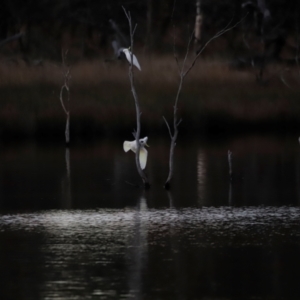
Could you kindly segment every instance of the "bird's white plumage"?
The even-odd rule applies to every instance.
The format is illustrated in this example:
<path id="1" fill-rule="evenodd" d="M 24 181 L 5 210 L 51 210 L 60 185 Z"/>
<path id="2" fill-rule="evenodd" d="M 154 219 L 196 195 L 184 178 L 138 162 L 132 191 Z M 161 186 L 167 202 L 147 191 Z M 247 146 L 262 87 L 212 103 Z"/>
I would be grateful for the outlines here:
<path id="1" fill-rule="evenodd" d="M 131 63 L 131 51 L 129 49 L 125 48 L 121 50 L 124 52 L 124 53 L 129 63 Z M 132 58 L 132 62 L 134 66 L 136 66 L 141 72 L 141 68 L 139 63 L 135 55 L 133 53 Z"/>
<path id="2" fill-rule="evenodd" d="M 147 144 L 148 137 L 146 137 L 144 138 L 139 140 L 140 144 L 140 150 L 139 157 L 140 165 L 142 169 L 145 169 L 147 161 L 148 152 L 145 148 L 145 146 L 149 146 Z M 124 151 L 127 152 L 130 150 L 136 153 L 137 147 L 135 139 L 134 141 L 124 141 L 123 146 Z"/>
<path id="3" fill-rule="evenodd" d="M 128 141 L 124 141 L 123 146 L 124 151 L 127 152 L 130 150 L 133 150 L 131 151 L 135 152 L 136 147 L 137 146 L 133 145 L 133 142 L 135 145 L 135 141 L 132 142 Z M 135 149 L 132 148 L 135 147 Z"/>
<path id="4" fill-rule="evenodd" d="M 147 158 L 148 152 L 145 148 L 141 148 L 140 151 L 140 153 L 139 157 L 141 169 L 145 169 L 147 161 Z"/>

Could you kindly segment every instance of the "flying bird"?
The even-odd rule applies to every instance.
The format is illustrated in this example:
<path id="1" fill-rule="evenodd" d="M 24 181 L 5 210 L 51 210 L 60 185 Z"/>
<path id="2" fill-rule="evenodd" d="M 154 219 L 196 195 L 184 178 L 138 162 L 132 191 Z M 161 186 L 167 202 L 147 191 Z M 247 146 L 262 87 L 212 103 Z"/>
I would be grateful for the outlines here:
<path id="1" fill-rule="evenodd" d="M 148 152 L 145 148 L 145 146 L 149 147 L 147 144 L 148 137 L 145 137 L 139 140 L 140 146 L 140 151 L 139 158 L 141 169 L 145 169 L 147 161 L 147 158 Z M 137 147 L 136 140 L 132 141 L 124 141 L 123 146 L 124 151 L 127 152 L 130 150 L 131 150 L 135 153 L 136 153 Z"/>

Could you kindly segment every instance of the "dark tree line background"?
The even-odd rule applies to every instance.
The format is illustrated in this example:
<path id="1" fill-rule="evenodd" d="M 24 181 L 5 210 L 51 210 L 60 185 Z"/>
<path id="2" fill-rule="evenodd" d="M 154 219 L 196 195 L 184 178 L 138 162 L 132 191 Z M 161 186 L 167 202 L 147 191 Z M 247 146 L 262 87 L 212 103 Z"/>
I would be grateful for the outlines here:
<path id="1" fill-rule="evenodd" d="M 128 36 L 128 25 L 122 6 L 131 12 L 133 20 L 138 26 L 135 37 L 135 49 L 146 54 L 159 54 L 172 53 L 175 35 L 178 52 L 186 46 L 188 38 L 195 27 L 196 11 L 196 3 L 200 3 L 201 21 L 199 49 L 208 39 L 230 22 L 232 25 L 241 20 L 240 24 L 230 32 L 205 50 L 204 55 L 216 54 L 231 57 L 239 67 L 254 60 L 262 64 L 269 60 L 297 62 L 300 34 L 300 1 L 270 0 L 254 0 L 250 1 L 232 0 L 176 0 L 166 0 L 162 1 L 150 0 L 29 0 L 1 0 L 0 5 L 0 54 L 2 59 L 17 57 L 29 62 L 48 60 L 61 60 L 61 49 L 69 49 L 70 56 L 75 60 L 107 57 L 114 54 L 110 43 L 115 39 L 116 30 L 112 25 L 111 19 L 123 34 Z"/>

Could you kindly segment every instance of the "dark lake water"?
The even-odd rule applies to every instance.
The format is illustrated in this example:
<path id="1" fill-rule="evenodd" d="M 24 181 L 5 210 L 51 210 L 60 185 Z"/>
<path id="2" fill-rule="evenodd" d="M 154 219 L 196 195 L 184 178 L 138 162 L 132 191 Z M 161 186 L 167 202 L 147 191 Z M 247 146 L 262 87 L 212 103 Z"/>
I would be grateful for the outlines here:
<path id="1" fill-rule="evenodd" d="M 149 137 L 149 156 L 146 170 L 152 187 L 145 192 L 142 188 L 134 162 L 134 154 L 123 152 L 122 141 L 106 140 L 72 145 L 68 151 L 63 145 L 28 143 L 0 145 L 0 299 L 300 299 L 300 147 L 297 137 L 250 136 L 246 137 L 210 142 L 186 139 L 179 140 L 175 154 L 175 172 L 171 190 L 167 192 L 162 188 L 168 172 L 168 141 Z M 233 153 L 228 161 L 228 149 Z"/>

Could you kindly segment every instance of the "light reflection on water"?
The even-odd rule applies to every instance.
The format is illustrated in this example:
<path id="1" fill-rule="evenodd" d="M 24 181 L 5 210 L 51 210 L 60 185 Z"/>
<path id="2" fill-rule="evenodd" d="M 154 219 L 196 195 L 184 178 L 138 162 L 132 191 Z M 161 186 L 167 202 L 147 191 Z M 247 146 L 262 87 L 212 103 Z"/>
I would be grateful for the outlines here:
<path id="1" fill-rule="evenodd" d="M 209 241 L 210 237 L 205 235 L 208 230 L 211 234 L 218 235 L 222 232 L 225 244 L 231 243 L 230 237 L 234 237 L 237 234 L 242 234 L 252 226 L 260 229 L 258 230 L 267 230 L 277 226 L 281 229 L 296 229 L 293 231 L 289 231 L 288 237 L 295 236 L 300 236 L 298 229 L 300 211 L 300 207 L 243 207 L 239 208 L 229 207 L 204 207 L 200 209 L 194 208 L 172 209 L 164 209 L 160 210 L 147 208 L 146 198 L 142 196 L 137 208 L 113 209 L 79 210 L 43 211 L 36 213 L 29 213 L 9 214 L 0 216 L 0 225 L 1 231 L 5 231 L 7 228 L 12 231 L 20 230 L 47 233 L 47 236 L 64 239 L 67 238 L 81 238 L 85 241 L 94 240 L 97 234 L 110 233 L 124 237 L 130 233 L 132 224 L 136 225 L 141 222 L 139 229 L 144 229 L 145 223 L 147 223 L 147 228 L 153 229 L 157 232 L 164 232 L 165 228 L 172 224 L 172 228 L 180 228 L 197 227 L 201 229 L 196 235 L 202 236 L 201 242 L 206 246 L 210 246 Z M 268 234 L 267 239 L 271 239 L 279 233 L 273 231 Z M 250 237 L 248 235 L 245 240 Z"/>
<path id="2" fill-rule="evenodd" d="M 300 206 L 300 154 L 297 140 L 292 139 L 252 137 L 215 144 L 187 141 L 178 144 L 175 153 L 175 173 L 171 191 L 167 192 L 162 187 L 168 171 L 168 145 L 154 140 L 149 149 L 149 159 L 146 171 L 152 185 L 149 191 L 134 187 L 140 180 L 136 171 L 133 154 L 124 154 L 121 144 L 108 141 L 86 145 L 76 145 L 68 150 L 60 146 L 50 147 L 33 144 L 13 146 L 3 146 L 0 150 L 0 299 L 241 299 L 298 299 L 300 295 L 299 279 L 300 257 Z M 229 161 L 228 150 L 233 152 Z M 229 175 L 232 167 L 232 181 Z"/>
<path id="3" fill-rule="evenodd" d="M 156 299 L 162 297 L 166 299 L 186 299 L 188 295 L 197 299 L 207 296 L 211 299 L 234 296 L 279 299 L 283 296 L 300 295 L 295 270 L 299 266 L 300 234 L 299 207 L 247 207 L 242 208 L 224 207 L 213 207 L 157 210 L 148 208 L 146 199 L 143 195 L 135 208 L 115 209 L 45 211 L 5 215 L 0 216 L 0 234 L 1 248 L 0 265 L 8 271 L 2 272 L 1 281 L 4 285 L 1 290 L 2 296 L 23 294 L 19 299 L 88 299 L 98 296 L 102 299 L 120 299 L 124 298 L 147 299 Z M 7 284 L 11 279 L 15 282 L 15 288 Z M 243 291 L 238 287 L 239 283 L 243 286 Z M 17 270 L 23 270 L 18 275 Z M 248 272 L 246 278 L 244 272 Z"/>

